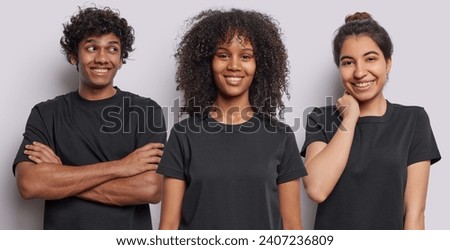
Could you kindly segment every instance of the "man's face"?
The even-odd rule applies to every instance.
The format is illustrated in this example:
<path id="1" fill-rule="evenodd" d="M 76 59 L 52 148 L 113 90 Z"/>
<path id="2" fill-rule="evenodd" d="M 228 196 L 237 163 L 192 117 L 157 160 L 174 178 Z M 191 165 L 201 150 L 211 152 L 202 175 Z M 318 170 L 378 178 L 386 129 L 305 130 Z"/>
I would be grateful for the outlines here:
<path id="1" fill-rule="evenodd" d="M 78 60 L 75 58 L 70 59 L 72 64 L 77 64 L 79 70 L 80 84 L 87 88 L 100 89 L 107 87 L 112 87 L 113 80 L 117 72 L 122 67 L 121 48 L 120 39 L 114 34 L 110 33 L 110 34 L 95 36 L 90 36 L 82 40 L 79 45 Z"/>

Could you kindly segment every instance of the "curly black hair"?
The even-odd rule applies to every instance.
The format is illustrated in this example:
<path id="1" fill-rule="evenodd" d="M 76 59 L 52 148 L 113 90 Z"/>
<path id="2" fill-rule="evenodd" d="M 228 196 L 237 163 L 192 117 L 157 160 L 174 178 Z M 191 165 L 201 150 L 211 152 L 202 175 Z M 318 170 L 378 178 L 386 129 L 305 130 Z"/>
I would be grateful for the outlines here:
<path id="1" fill-rule="evenodd" d="M 217 89 L 212 71 L 212 60 L 218 45 L 230 41 L 236 35 L 241 36 L 252 44 L 256 61 L 256 70 L 254 78 L 249 90 L 249 100 L 255 112 L 276 119 L 278 109 L 281 116 L 284 111 L 283 94 L 289 95 L 287 90 L 288 86 L 289 65 L 287 51 L 282 40 L 282 32 L 276 20 L 269 15 L 251 10 L 232 9 L 228 10 L 210 10 L 203 11 L 186 21 L 187 32 L 182 37 L 175 54 L 177 65 L 176 77 L 177 89 L 184 91 L 184 98 L 185 106 L 180 110 L 191 115 L 200 114 L 205 115 L 210 111 L 217 96 Z"/>
<path id="2" fill-rule="evenodd" d="M 80 42 L 87 37 L 95 35 L 102 35 L 112 33 L 116 35 L 120 39 L 121 45 L 121 58 L 124 64 L 126 59 L 127 59 L 130 52 L 134 50 L 132 46 L 135 40 L 134 33 L 134 29 L 130 26 L 125 18 L 121 18 L 119 12 L 115 12 L 110 7 L 105 7 L 102 9 L 95 7 L 90 7 L 83 9 L 79 7 L 79 12 L 71 17 L 70 22 L 63 24 L 63 32 L 64 36 L 61 37 L 60 42 L 63 52 L 70 63 L 72 57 L 78 58 L 78 47 Z"/>

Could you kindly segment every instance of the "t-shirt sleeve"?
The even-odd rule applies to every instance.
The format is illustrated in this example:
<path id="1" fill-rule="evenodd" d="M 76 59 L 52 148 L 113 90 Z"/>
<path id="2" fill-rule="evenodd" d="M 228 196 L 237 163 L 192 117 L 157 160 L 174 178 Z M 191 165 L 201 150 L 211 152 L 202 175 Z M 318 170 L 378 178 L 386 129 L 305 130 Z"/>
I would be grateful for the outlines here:
<path id="1" fill-rule="evenodd" d="M 421 161 L 430 160 L 431 164 L 433 164 L 440 160 L 441 158 L 433 132 L 431 127 L 429 118 L 425 110 L 421 108 L 418 115 L 415 128 L 414 133 L 411 144 L 408 157 L 408 166 Z"/>
<path id="2" fill-rule="evenodd" d="M 183 149 L 182 143 L 181 141 L 183 134 L 178 132 L 174 127 L 171 131 L 170 135 L 164 150 L 163 156 L 159 165 L 157 172 L 158 173 L 165 176 L 174 178 L 182 180 L 186 180 L 184 173 L 185 162 L 184 157 L 185 153 Z"/>
<path id="3" fill-rule="evenodd" d="M 14 160 L 12 169 L 14 174 L 15 174 L 16 165 L 20 162 L 25 161 L 30 161 L 27 155 L 24 154 L 25 145 L 30 144 L 33 142 L 40 142 L 51 147 L 54 151 L 55 150 L 53 145 L 48 134 L 48 131 L 45 125 L 43 118 L 40 113 L 38 107 L 35 106 L 31 111 L 29 116 L 25 127 L 25 131 L 23 134 L 23 139 L 18 151 Z"/>
<path id="4" fill-rule="evenodd" d="M 159 105 L 152 101 L 146 108 L 146 133 L 141 133 L 137 130 L 138 135 L 137 137 L 137 148 L 141 147 L 149 143 L 159 143 L 166 144 L 167 135 L 165 122 L 164 115 L 162 109 Z"/>
<path id="5" fill-rule="evenodd" d="M 309 145 L 313 142 L 318 141 L 327 142 L 328 144 L 326 135 L 324 130 L 325 124 L 321 121 L 324 114 L 323 110 L 319 108 L 314 108 L 314 110 L 308 115 L 305 130 L 305 139 L 301 152 L 301 156 L 305 157 L 306 155 L 306 150 Z"/>
<path id="6" fill-rule="evenodd" d="M 285 142 L 283 154 L 281 162 L 278 168 L 278 173 L 277 184 L 284 183 L 307 175 L 307 173 L 302 160 L 294 134 L 291 128 L 287 127 L 287 132 L 286 130 L 287 138 Z"/>

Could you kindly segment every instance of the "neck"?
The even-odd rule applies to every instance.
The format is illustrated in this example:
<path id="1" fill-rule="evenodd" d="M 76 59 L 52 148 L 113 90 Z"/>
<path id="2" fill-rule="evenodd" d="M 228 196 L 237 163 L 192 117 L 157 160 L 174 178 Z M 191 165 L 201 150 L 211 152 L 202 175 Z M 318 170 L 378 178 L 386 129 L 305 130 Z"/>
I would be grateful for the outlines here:
<path id="1" fill-rule="evenodd" d="M 80 84 L 79 89 L 78 91 L 81 97 L 87 100 L 93 101 L 98 100 L 106 99 L 111 97 L 115 95 L 117 91 L 112 85 L 108 85 L 107 87 L 101 88 L 94 88 Z"/>
<path id="2" fill-rule="evenodd" d="M 249 120 L 253 116 L 254 112 L 248 100 L 242 101 L 227 101 L 218 97 L 215 102 L 214 107 L 210 113 L 211 117 L 220 122 L 226 124 L 240 124 L 245 122 Z"/>
<path id="3" fill-rule="evenodd" d="M 383 116 L 385 113 L 387 109 L 387 102 L 383 95 L 380 95 L 378 98 L 370 100 L 365 102 L 361 102 L 359 103 L 360 113 L 360 117 L 369 116 Z"/>

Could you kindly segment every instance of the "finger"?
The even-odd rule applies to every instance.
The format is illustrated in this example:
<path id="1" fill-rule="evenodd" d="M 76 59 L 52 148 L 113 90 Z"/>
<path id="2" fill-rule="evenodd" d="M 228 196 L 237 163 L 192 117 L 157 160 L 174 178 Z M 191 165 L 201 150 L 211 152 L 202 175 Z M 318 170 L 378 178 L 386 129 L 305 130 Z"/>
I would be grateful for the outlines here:
<path id="1" fill-rule="evenodd" d="M 28 145 L 25 146 L 25 147 L 27 150 L 41 153 L 41 154 L 45 154 L 49 155 L 50 153 L 46 150 L 45 149 L 45 148 L 37 144 L 33 144 L 35 143 Z"/>
<path id="2" fill-rule="evenodd" d="M 26 148 L 27 153 L 26 154 L 34 156 L 39 158 L 46 162 L 52 161 L 50 160 L 58 157 L 57 156 L 46 150 L 42 147 L 37 145 L 27 145 Z"/>
<path id="3" fill-rule="evenodd" d="M 47 153 L 56 157 L 57 157 L 56 153 L 48 146 L 42 143 L 38 142 L 33 142 L 33 145 L 39 148 Z"/>
<path id="4" fill-rule="evenodd" d="M 164 148 L 164 144 L 160 143 L 149 143 L 145 145 L 140 148 L 140 149 L 145 150 L 156 149 L 160 149 Z"/>
<path id="5" fill-rule="evenodd" d="M 40 163 L 44 162 L 38 158 L 35 157 L 30 155 L 27 157 L 32 161 L 37 164 Z"/>
<path id="6" fill-rule="evenodd" d="M 161 158 L 159 157 L 149 157 L 145 159 L 145 162 L 149 164 L 159 164 L 161 160 Z"/>
<path id="7" fill-rule="evenodd" d="M 43 152 L 40 147 L 33 151 L 33 147 L 29 146 L 31 147 L 26 147 L 30 149 L 26 149 L 23 153 L 29 156 L 33 157 L 34 161 L 37 159 L 39 160 L 39 164 L 41 162 L 53 163 L 62 164 L 58 156 L 53 155 L 45 151 Z M 34 149 L 36 149 L 36 147 L 35 146 Z"/>
<path id="8" fill-rule="evenodd" d="M 159 149 L 154 149 L 147 151 L 149 152 L 151 156 L 157 156 L 162 157 L 163 153 L 163 150 Z"/>
<path id="9" fill-rule="evenodd" d="M 158 165 L 156 164 L 149 164 L 149 171 L 156 171 L 158 169 Z"/>
<path id="10" fill-rule="evenodd" d="M 158 157 L 162 157 L 163 153 L 163 151 L 159 149 L 150 149 L 152 150 L 147 150 L 139 152 L 138 151 L 138 156 L 143 158 L 154 157 L 154 156 Z"/>
<path id="11" fill-rule="evenodd" d="M 37 161 L 41 162 L 45 161 L 41 158 L 43 158 L 43 154 L 39 152 L 31 150 L 25 150 L 24 153 L 25 154 L 27 155 L 30 160 L 31 158 L 34 162 L 38 163 Z"/>
<path id="12" fill-rule="evenodd" d="M 341 97 L 337 99 L 336 103 L 336 107 L 338 108 L 342 105 L 343 99 L 343 97 Z"/>

